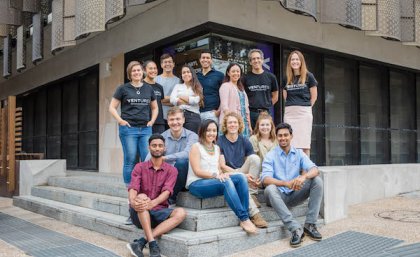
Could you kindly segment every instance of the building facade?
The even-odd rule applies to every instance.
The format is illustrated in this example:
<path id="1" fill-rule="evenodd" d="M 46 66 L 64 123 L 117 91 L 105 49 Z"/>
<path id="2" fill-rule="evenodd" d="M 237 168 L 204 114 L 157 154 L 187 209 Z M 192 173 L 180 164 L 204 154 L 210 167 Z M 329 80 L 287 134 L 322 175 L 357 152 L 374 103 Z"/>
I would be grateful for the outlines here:
<path id="1" fill-rule="evenodd" d="M 318 165 L 354 165 L 420 162 L 420 49 L 395 40 L 386 40 L 382 34 L 346 28 L 337 24 L 330 24 L 288 11 L 279 1 L 245 0 L 160 0 L 141 5 L 127 7 L 125 17 L 109 26 L 106 31 L 94 33 L 52 55 L 51 23 L 44 26 L 44 58 L 36 64 L 28 64 L 26 68 L 18 73 L 16 62 L 16 49 L 12 49 L 12 69 L 9 78 L 0 78 L 0 99 L 5 99 L 10 95 L 17 95 L 17 104 L 23 108 L 23 149 L 27 152 L 44 152 L 47 158 L 66 159 L 68 169 L 80 169 L 121 174 L 122 152 L 118 136 L 118 124 L 107 111 L 114 89 L 125 81 L 125 68 L 128 61 L 154 59 L 158 64 L 161 53 L 170 53 L 174 55 L 177 68 L 186 63 L 198 69 L 198 57 L 201 49 L 211 49 L 215 68 L 223 72 L 230 61 L 241 63 L 245 71 L 249 70 L 246 53 L 253 48 L 263 49 L 265 57 L 264 68 L 275 74 L 279 81 L 283 80 L 287 56 L 290 51 L 297 49 L 304 53 L 308 67 L 318 80 L 318 100 L 313 109 L 314 121 L 312 136 L 312 157 Z M 275 106 L 272 113 L 277 123 L 282 120 L 282 101 Z M 31 43 L 28 38 L 26 55 L 30 55 Z M 416 23 L 420 28 L 420 19 Z"/>

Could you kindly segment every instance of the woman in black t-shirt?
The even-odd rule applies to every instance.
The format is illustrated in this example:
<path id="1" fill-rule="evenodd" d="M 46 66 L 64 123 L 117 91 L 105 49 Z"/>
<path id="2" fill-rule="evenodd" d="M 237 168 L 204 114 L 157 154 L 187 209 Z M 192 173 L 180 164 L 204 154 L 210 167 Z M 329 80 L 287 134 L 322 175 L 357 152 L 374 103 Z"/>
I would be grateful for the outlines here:
<path id="1" fill-rule="evenodd" d="M 155 94 L 158 106 L 159 112 L 158 116 L 153 126 L 152 125 L 152 130 L 153 134 L 156 133 L 160 134 L 164 132 L 165 130 L 165 121 L 163 117 L 163 110 L 161 100 L 165 97 L 163 88 L 160 84 L 155 82 L 155 78 L 157 77 L 158 71 L 156 63 L 154 61 L 148 60 L 149 61 L 145 61 L 143 65 L 146 75 L 144 82 L 152 86 L 153 89 Z"/>
<path id="2" fill-rule="evenodd" d="M 287 77 L 283 87 L 283 97 L 285 101 L 285 109 L 284 122 L 288 123 L 293 127 L 294 135 L 291 143 L 294 147 L 302 149 L 309 157 L 310 153 L 311 135 L 313 118 L 312 113 L 312 107 L 315 103 L 317 99 L 317 85 L 318 83 L 312 73 L 307 70 L 306 63 L 304 57 L 300 51 L 292 51 L 289 56 L 287 62 L 286 75 Z"/>
<path id="3" fill-rule="evenodd" d="M 127 186 L 131 180 L 131 173 L 137 161 L 135 157 L 139 154 L 142 162 L 148 154 L 148 140 L 152 133 L 152 127 L 158 115 L 158 107 L 155 94 L 151 86 L 143 82 L 143 69 L 140 63 L 136 61 L 131 61 L 127 67 L 127 76 L 130 81 L 118 87 L 114 94 L 109 107 L 109 111 L 119 123 L 119 133 L 124 155 L 123 178 Z M 121 104 L 121 115 L 119 115 L 117 109 Z"/>

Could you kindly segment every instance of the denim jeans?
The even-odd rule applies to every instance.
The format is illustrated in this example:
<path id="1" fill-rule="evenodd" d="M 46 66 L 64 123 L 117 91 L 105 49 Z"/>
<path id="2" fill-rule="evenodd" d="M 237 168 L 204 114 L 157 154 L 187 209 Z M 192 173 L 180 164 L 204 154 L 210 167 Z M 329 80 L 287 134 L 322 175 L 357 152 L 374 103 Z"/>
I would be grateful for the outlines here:
<path id="1" fill-rule="evenodd" d="M 230 176 L 231 177 L 223 182 L 217 179 L 202 179 L 195 181 L 189 185 L 189 190 L 192 195 L 199 198 L 208 198 L 218 196 L 223 194 L 225 199 L 230 207 L 234 212 L 238 218 L 242 221 L 249 219 L 248 209 L 249 205 L 249 199 L 248 184 L 246 179 L 244 175 L 238 173 Z"/>
<path id="2" fill-rule="evenodd" d="M 152 127 L 137 127 L 119 126 L 119 135 L 121 142 L 123 150 L 124 159 L 123 172 L 123 176 L 125 184 L 129 184 L 131 180 L 131 174 L 134 167 L 137 162 L 136 158 L 139 154 L 141 161 L 144 161 L 148 153 L 148 140 L 152 133 Z"/>
<path id="3" fill-rule="evenodd" d="M 321 178 L 317 176 L 311 179 L 306 180 L 302 188 L 289 194 L 285 194 L 278 189 L 276 185 L 271 185 L 267 186 L 264 192 L 268 205 L 273 207 L 276 212 L 291 233 L 302 226 L 296 220 L 293 216 L 288 207 L 293 207 L 301 203 L 309 197 L 308 211 L 306 217 L 305 223 L 316 224 L 319 213 L 321 203 L 323 194 L 323 182 Z"/>
<path id="4" fill-rule="evenodd" d="M 176 182 L 174 187 L 172 196 L 169 199 L 170 204 L 175 203 L 178 193 L 184 189 L 185 188 L 188 172 L 189 160 L 187 159 L 178 159 L 175 164 L 174 167 L 178 170 L 178 174 Z"/>

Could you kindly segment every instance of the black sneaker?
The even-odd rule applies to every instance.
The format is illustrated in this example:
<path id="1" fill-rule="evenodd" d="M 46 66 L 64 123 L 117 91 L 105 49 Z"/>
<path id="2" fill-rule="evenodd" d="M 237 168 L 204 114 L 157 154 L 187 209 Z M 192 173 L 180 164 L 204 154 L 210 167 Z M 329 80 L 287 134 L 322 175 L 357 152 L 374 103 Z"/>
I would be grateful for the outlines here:
<path id="1" fill-rule="evenodd" d="M 149 253 L 150 257 L 161 257 L 160 250 L 158 245 L 156 241 L 151 241 L 153 242 L 149 242 Z"/>
<path id="2" fill-rule="evenodd" d="M 144 256 L 142 252 L 147 242 L 146 240 L 142 238 L 143 239 L 135 240 L 131 243 L 129 243 L 128 242 L 127 247 L 130 251 L 132 255 L 138 257 L 142 257 Z"/>
<path id="3" fill-rule="evenodd" d="M 304 238 L 305 234 L 303 232 L 301 228 L 299 228 L 292 232 L 292 236 L 290 242 L 290 246 L 294 248 L 299 247 Z"/>
<path id="4" fill-rule="evenodd" d="M 128 217 L 126 221 L 123 223 L 126 225 L 133 225 L 133 221 L 132 221 L 131 217 Z"/>
<path id="5" fill-rule="evenodd" d="M 317 228 L 315 224 L 311 224 L 307 223 L 304 226 L 304 233 L 310 237 L 312 239 L 316 241 L 320 241 L 322 240 L 322 236 L 317 229 Z"/>

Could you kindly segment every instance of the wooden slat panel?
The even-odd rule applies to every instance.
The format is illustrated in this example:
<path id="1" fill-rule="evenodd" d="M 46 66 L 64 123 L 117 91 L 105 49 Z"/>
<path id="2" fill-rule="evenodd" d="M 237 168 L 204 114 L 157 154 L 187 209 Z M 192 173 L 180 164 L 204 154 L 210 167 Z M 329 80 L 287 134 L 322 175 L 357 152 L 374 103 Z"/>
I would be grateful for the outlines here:
<path id="1" fill-rule="evenodd" d="M 16 177 L 15 170 L 15 130 L 16 124 L 15 124 L 16 102 L 16 97 L 14 96 L 9 96 L 8 99 L 8 105 L 7 103 L 8 111 L 8 157 L 9 161 L 8 164 L 7 185 L 8 191 L 11 192 L 15 190 Z"/>
<path id="2" fill-rule="evenodd" d="M 0 135 L 1 147 L 0 151 L 1 155 L 0 157 L 1 165 L 0 173 L 2 177 L 6 175 L 7 159 L 7 112 L 6 108 L 1 108 L 0 117 L 1 115 L 0 121 L 1 119 Z"/>

